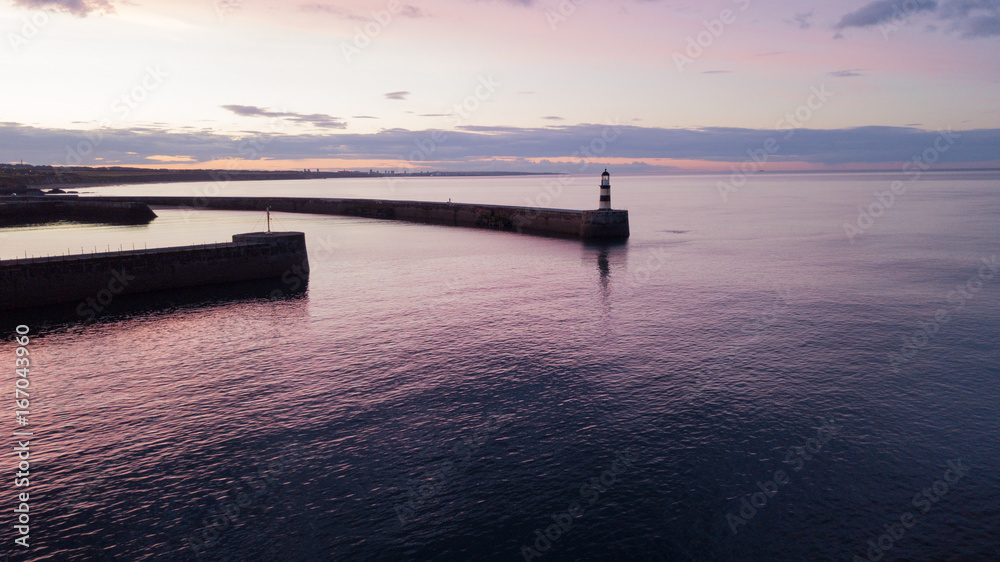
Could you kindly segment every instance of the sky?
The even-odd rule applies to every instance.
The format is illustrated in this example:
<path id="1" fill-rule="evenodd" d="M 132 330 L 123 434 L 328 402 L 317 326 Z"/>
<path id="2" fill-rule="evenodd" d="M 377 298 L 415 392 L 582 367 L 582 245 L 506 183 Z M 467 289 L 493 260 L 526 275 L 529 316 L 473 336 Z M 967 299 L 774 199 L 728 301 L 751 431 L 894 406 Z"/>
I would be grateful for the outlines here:
<path id="1" fill-rule="evenodd" d="M 713 0 L 698 2 L 641 0 L 361 0 L 0 0 L 0 55 L 5 83 L 0 101 L 0 162 L 43 164 L 179 168 L 571 172 L 584 163 L 610 166 L 623 173 L 726 171 L 746 165 L 767 170 L 899 169 L 907 165 L 947 168 L 1000 167 L 1000 0 L 889 0 L 861 1 Z"/>

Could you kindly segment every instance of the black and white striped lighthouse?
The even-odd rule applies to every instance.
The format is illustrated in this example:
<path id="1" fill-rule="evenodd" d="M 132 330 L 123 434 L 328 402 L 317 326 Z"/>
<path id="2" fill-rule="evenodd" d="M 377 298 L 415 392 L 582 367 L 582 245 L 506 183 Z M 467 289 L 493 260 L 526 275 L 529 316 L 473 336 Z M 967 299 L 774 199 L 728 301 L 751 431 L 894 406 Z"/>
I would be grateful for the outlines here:
<path id="1" fill-rule="evenodd" d="M 610 179 L 610 175 L 606 168 L 601 177 L 600 192 L 600 201 L 599 210 L 611 210 Z"/>

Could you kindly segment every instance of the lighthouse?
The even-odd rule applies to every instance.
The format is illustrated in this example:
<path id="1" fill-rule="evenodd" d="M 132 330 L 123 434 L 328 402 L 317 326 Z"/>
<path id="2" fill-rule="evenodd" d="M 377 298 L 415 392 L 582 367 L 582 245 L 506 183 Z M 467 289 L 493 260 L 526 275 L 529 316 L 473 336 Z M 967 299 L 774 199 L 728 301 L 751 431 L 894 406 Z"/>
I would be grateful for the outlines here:
<path id="1" fill-rule="evenodd" d="M 580 229 L 580 236 L 584 238 L 624 239 L 629 237 L 629 227 L 628 210 L 615 210 L 611 209 L 610 180 L 610 175 L 606 168 L 601 176 L 599 209 L 595 210 L 582 211 L 582 223 Z"/>
<path id="2" fill-rule="evenodd" d="M 601 177 L 600 192 L 600 201 L 599 210 L 611 210 L 610 181 L 610 175 L 606 168 Z"/>

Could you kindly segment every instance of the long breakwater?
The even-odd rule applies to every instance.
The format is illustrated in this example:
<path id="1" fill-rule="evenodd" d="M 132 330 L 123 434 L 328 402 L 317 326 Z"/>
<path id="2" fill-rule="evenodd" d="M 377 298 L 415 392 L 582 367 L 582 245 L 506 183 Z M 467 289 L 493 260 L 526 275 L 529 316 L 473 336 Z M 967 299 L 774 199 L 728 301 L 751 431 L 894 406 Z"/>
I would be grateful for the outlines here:
<path id="1" fill-rule="evenodd" d="M 137 202 L 155 206 L 180 207 L 211 210 L 263 211 L 269 208 L 273 211 L 348 216 L 489 229 L 522 233 L 590 239 L 623 239 L 629 236 L 628 210 L 565 210 L 510 206 L 454 203 L 332 198 L 269 197 L 232 197 L 116 196 L 79 198 L 83 201 Z"/>

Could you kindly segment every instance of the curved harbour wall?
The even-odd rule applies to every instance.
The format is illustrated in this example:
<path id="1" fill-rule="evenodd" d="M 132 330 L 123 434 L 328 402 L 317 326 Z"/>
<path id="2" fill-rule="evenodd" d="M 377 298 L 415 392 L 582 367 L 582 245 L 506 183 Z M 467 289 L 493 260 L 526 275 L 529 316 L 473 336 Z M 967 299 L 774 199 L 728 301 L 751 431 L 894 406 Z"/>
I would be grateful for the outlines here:
<path id="1" fill-rule="evenodd" d="M 81 200 L 77 198 L 49 196 L 36 198 L 0 200 L 0 226 L 13 226 L 50 223 L 63 220 L 67 221 L 108 224 L 147 224 L 157 217 L 146 203 L 91 200 Z"/>
<path id="2" fill-rule="evenodd" d="M 231 243 L 100 253 L 85 255 L 8 260 L 0 261 L 0 311 L 67 303 L 79 303 L 77 308 L 86 311 L 93 300 L 97 305 L 117 295 L 148 292 L 261 279 L 281 279 L 297 286 L 305 282 L 309 269 L 304 234 L 299 232 L 235 234 Z"/>
<path id="3" fill-rule="evenodd" d="M 497 205 L 333 198 L 260 197 L 188 197 L 154 196 L 122 197 L 117 196 L 80 198 L 89 201 L 139 202 L 154 206 L 173 206 L 199 209 L 263 211 L 268 208 L 274 211 L 351 216 L 479 228 L 557 236 L 587 238 L 627 238 L 629 234 L 628 210 L 601 210 L 593 211 L 563 210 Z"/>

